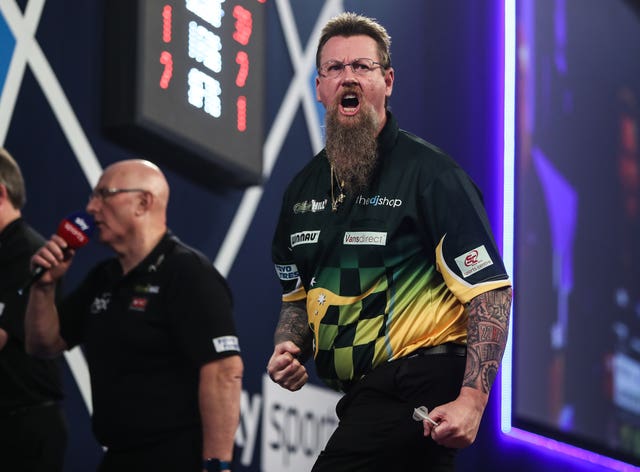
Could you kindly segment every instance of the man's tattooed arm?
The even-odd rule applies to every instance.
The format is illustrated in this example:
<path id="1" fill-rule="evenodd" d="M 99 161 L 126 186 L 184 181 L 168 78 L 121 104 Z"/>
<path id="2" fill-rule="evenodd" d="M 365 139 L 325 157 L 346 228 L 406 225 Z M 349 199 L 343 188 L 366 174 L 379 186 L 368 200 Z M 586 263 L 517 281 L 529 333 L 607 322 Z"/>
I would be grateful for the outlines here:
<path id="1" fill-rule="evenodd" d="M 468 316 L 467 360 L 463 386 L 474 388 L 488 395 L 495 378 L 503 355 L 508 335 L 509 319 L 512 296 L 512 290 L 509 286 L 483 293 L 472 299 L 467 306 Z"/>
<path id="2" fill-rule="evenodd" d="M 274 335 L 274 342 L 276 345 L 285 341 L 291 341 L 302 350 L 298 358 L 302 364 L 311 356 L 312 352 L 313 333 L 309 327 L 305 301 L 297 302 L 283 302 L 280 313 L 280 317 Z"/>

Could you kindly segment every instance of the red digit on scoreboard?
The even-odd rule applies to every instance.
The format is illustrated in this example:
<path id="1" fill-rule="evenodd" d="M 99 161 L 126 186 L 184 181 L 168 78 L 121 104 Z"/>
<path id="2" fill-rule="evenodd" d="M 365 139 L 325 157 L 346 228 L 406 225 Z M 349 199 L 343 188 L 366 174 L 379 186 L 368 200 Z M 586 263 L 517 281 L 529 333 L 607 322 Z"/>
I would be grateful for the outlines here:
<path id="1" fill-rule="evenodd" d="M 238 131 L 242 132 L 246 131 L 247 127 L 247 101 L 245 96 L 239 96 L 237 100 L 237 127 Z"/>
<path id="2" fill-rule="evenodd" d="M 233 10 L 233 16 L 236 20 L 235 25 L 235 30 L 233 34 L 233 39 L 239 43 L 245 46 L 248 44 L 252 31 L 253 24 L 252 19 L 252 15 L 250 11 L 238 5 L 236 5 Z"/>
<path id="3" fill-rule="evenodd" d="M 172 38 L 172 7 L 169 5 L 165 5 L 162 12 L 163 27 L 162 28 L 162 38 L 165 43 L 170 43 Z"/>
<path id="4" fill-rule="evenodd" d="M 236 78 L 236 85 L 241 88 L 245 86 L 249 71 L 249 58 L 247 53 L 243 51 L 238 51 L 236 58 L 236 63 L 240 66 Z"/>
<path id="5" fill-rule="evenodd" d="M 159 85 L 163 89 L 167 89 L 171 80 L 173 73 L 173 59 L 171 54 L 167 51 L 162 51 L 160 58 L 160 63 L 164 65 L 164 69 L 161 76 Z"/>

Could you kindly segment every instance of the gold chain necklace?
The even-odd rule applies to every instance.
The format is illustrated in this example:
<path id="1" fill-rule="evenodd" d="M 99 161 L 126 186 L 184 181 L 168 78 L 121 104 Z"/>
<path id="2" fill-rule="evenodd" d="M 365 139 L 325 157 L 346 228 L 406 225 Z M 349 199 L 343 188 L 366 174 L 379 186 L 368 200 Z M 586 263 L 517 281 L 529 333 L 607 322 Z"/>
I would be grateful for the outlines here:
<path id="1" fill-rule="evenodd" d="M 340 182 L 337 176 L 334 172 L 333 165 L 330 165 L 331 177 L 331 197 L 332 203 L 331 207 L 333 212 L 335 212 L 338 210 L 338 206 L 343 202 L 346 196 L 343 191 L 344 181 Z M 334 197 L 334 179 L 339 191 L 339 194 L 337 198 Z"/>

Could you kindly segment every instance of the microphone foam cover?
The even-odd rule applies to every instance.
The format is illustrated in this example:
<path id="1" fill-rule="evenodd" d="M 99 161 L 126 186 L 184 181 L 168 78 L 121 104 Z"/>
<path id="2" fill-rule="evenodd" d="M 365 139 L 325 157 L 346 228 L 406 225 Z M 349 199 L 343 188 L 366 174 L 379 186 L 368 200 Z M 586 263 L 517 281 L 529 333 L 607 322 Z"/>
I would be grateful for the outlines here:
<path id="1" fill-rule="evenodd" d="M 57 231 L 57 235 L 63 238 L 70 248 L 77 249 L 87 244 L 95 228 L 95 224 L 92 216 L 84 211 L 80 211 L 72 214 L 63 219 L 59 224 Z"/>

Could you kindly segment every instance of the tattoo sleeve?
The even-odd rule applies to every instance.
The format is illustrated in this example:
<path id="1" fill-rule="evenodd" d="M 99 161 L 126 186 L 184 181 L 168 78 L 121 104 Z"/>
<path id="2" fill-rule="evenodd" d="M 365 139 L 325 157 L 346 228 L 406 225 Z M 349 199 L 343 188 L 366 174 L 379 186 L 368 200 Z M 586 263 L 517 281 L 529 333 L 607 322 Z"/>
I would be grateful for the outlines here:
<path id="1" fill-rule="evenodd" d="M 507 287 L 483 293 L 472 299 L 467 306 L 468 314 L 467 361 L 463 386 L 474 388 L 488 394 L 495 378 L 503 355 L 507 339 L 512 296 L 511 287 Z"/>
<path id="2" fill-rule="evenodd" d="M 301 349 L 300 359 L 301 363 L 305 361 L 311 356 L 312 348 L 313 334 L 308 324 L 308 320 L 305 300 L 298 302 L 284 302 L 282 305 L 279 319 L 274 336 L 274 343 L 278 344 L 285 341 L 291 341 Z"/>

